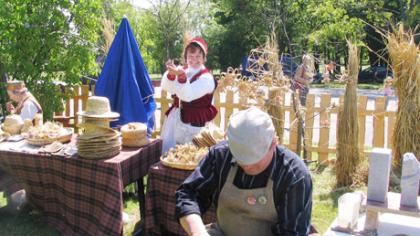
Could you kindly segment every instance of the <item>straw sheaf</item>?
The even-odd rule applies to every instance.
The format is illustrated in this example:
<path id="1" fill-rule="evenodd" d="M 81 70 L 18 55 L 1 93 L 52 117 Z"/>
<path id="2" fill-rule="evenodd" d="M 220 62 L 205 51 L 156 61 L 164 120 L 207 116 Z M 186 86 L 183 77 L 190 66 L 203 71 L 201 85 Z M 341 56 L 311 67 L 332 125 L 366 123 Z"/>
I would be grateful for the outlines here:
<path id="1" fill-rule="evenodd" d="M 348 78 L 345 92 L 344 101 L 341 100 L 338 117 L 337 142 L 337 157 L 336 170 L 337 186 L 348 186 L 352 184 L 355 174 L 360 162 L 358 143 L 358 123 L 357 116 L 358 118 L 357 103 L 357 81 L 359 69 L 359 48 L 348 40 L 349 55 L 348 68 Z"/>
<path id="2" fill-rule="evenodd" d="M 420 159 L 420 97 L 420 50 L 419 45 L 416 45 L 412 31 L 405 31 L 404 27 L 401 23 L 399 26 L 393 28 L 393 32 L 389 32 L 384 35 L 387 42 L 387 48 L 393 71 L 394 79 L 394 84 L 398 98 L 398 108 L 396 118 L 395 128 L 393 132 L 393 144 L 394 164 L 399 168 L 402 162 L 402 155 L 407 152 L 413 152 L 418 159 Z"/>

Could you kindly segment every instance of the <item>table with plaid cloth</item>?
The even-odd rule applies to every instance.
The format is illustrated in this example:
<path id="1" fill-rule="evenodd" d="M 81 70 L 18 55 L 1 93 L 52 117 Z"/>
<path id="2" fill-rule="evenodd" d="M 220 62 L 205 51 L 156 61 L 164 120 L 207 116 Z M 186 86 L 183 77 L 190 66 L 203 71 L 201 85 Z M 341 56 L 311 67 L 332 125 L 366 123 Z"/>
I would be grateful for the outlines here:
<path id="1" fill-rule="evenodd" d="M 146 204 L 145 229 L 149 235 L 187 235 L 175 218 L 175 206 L 176 202 L 175 197 L 175 191 L 184 180 L 190 175 L 192 171 L 180 170 L 163 166 L 160 162 L 150 166 L 148 177 L 146 197 Z M 205 214 L 203 220 L 205 224 L 216 222 L 216 216 L 214 207 L 211 207 L 209 211 Z"/>
<path id="2" fill-rule="evenodd" d="M 30 204 L 41 211 L 47 222 L 58 229 L 64 235 L 121 235 L 123 227 L 122 215 L 123 207 L 123 198 L 122 193 L 125 186 L 137 180 L 140 186 L 139 195 L 145 195 L 142 191 L 143 179 L 151 165 L 157 162 L 161 154 L 161 140 L 154 140 L 147 146 L 140 148 L 123 148 L 120 154 L 112 158 L 104 160 L 88 160 L 75 157 L 68 157 L 15 151 L 0 150 L 0 167 L 16 180 L 26 191 Z M 141 208 L 145 206 L 140 203 Z"/>

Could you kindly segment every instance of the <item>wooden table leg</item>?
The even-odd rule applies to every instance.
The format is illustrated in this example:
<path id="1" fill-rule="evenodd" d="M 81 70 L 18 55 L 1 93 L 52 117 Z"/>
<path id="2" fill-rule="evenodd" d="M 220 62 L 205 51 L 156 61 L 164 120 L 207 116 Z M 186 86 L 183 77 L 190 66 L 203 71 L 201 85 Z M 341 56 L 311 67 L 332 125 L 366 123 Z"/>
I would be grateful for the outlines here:
<path id="1" fill-rule="evenodd" d="M 364 232 L 374 232 L 377 230 L 378 224 L 378 212 L 376 211 L 371 209 L 367 209 L 366 212 L 366 216 L 364 228 Z"/>
<path id="2" fill-rule="evenodd" d="M 140 216 L 140 220 L 136 225 L 133 234 L 133 236 L 144 236 L 145 234 L 144 226 L 145 222 L 146 209 L 145 202 L 145 193 L 144 188 L 145 190 L 144 181 L 144 177 L 140 177 L 142 178 L 137 181 L 137 191 L 139 203 Z"/>
<path id="3" fill-rule="evenodd" d="M 145 216 L 146 209 L 145 208 L 145 195 L 144 191 L 145 187 L 144 186 L 144 182 L 143 177 L 137 181 L 138 192 L 138 196 L 140 212 L 140 218 L 142 222 Z"/>

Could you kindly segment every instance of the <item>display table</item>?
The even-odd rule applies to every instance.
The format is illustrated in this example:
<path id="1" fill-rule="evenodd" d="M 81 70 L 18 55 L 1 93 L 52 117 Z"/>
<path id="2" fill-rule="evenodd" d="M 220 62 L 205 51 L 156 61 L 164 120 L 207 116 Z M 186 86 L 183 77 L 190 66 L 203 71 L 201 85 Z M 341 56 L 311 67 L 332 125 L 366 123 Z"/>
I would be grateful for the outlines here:
<path id="1" fill-rule="evenodd" d="M 187 235 L 175 218 L 175 204 L 176 206 L 175 192 L 181 183 L 190 175 L 192 171 L 180 170 L 166 167 L 159 163 L 150 166 L 148 178 L 146 198 L 146 216 L 145 229 L 148 235 Z M 204 223 L 206 224 L 216 222 L 216 217 L 214 208 L 211 208 L 204 216 Z"/>
<path id="2" fill-rule="evenodd" d="M 143 184 L 143 178 L 147 173 L 150 166 L 158 161 L 161 154 L 161 140 L 155 140 L 148 145 L 142 148 L 123 149 L 120 154 L 112 158 L 104 160 L 91 160 L 81 159 L 76 156 L 70 157 L 36 153 L 36 149 L 28 147 L 25 141 L 11 144 L 7 143 L 0 143 L 0 167 L 26 190 L 29 203 L 40 211 L 47 221 L 64 235 L 121 235 L 123 227 L 122 215 L 123 205 L 123 199 L 122 194 L 124 187 L 133 182 L 138 182 L 140 199 L 144 199 Z M 144 208 L 144 204 L 140 203 L 140 207 Z"/>

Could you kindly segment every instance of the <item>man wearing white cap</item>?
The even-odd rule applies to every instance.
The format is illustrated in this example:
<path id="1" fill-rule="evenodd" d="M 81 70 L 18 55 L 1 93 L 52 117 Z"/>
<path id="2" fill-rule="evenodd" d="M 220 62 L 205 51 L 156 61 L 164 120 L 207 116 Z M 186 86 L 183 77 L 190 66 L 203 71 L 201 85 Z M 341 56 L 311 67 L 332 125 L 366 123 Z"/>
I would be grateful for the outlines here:
<path id="1" fill-rule="evenodd" d="M 257 108 L 253 107 L 246 110 L 240 111 L 231 116 L 227 132 L 228 141 L 220 143 L 212 147 L 207 155 L 195 170 L 176 191 L 176 215 L 183 227 L 189 235 L 233 236 L 238 235 L 244 236 L 269 235 L 306 235 L 310 233 L 310 226 L 312 202 L 312 182 L 310 174 L 302 160 L 294 153 L 281 146 L 277 145 L 274 126 L 269 115 Z M 201 216 L 214 203 L 217 207 L 217 222 L 204 226 Z"/>

